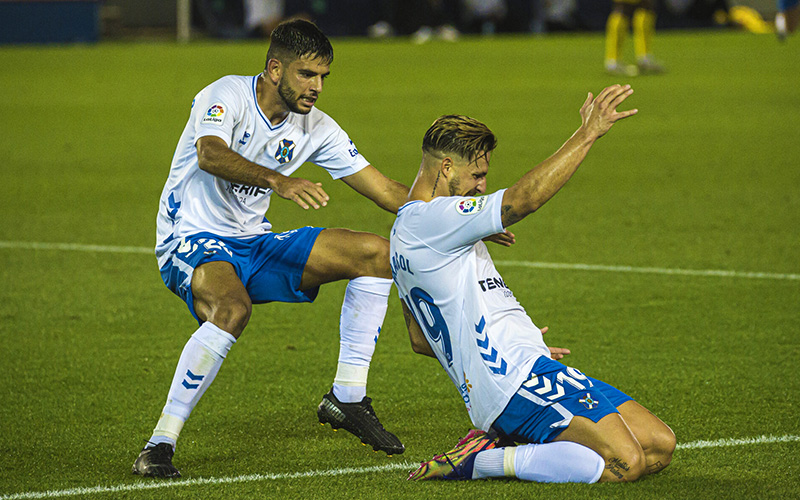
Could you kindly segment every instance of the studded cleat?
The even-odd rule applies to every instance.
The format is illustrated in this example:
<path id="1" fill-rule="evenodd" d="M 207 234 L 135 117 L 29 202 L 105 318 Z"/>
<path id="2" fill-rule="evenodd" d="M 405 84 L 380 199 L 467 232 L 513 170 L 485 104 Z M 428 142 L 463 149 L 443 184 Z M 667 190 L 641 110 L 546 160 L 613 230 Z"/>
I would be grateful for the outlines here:
<path id="1" fill-rule="evenodd" d="M 395 435 L 385 430 L 376 415 L 369 397 L 364 397 L 359 403 L 342 403 L 331 392 L 324 395 L 317 411 L 318 419 L 321 424 L 330 423 L 333 430 L 344 429 L 358 437 L 363 444 L 372 446 L 375 451 L 385 451 L 388 455 L 403 454 L 405 447 Z"/>
<path id="2" fill-rule="evenodd" d="M 637 68 L 640 74 L 661 74 L 667 72 L 663 65 L 656 61 L 651 57 L 642 57 L 637 62 Z"/>
<path id="3" fill-rule="evenodd" d="M 605 64 L 606 72 L 611 75 L 620 76 L 631 77 L 636 77 L 639 73 L 639 69 L 634 65 L 616 62 L 617 61 L 610 61 Z"/>
<path id="4" fill-rule="evenodd" d="M 460 440 L 454 449 L 444 454 L 435 456 L 432 460 L 420 464 L 419 468 L 410 475 L 408 480 L 412 481 L 437 479 L 444 480 L 467 480 L 472 478 L 475 458 L 478 452 L 495 448 L 497 444 L 484 431 L 472 429 L 465 437 Z"/>
<path id="5" fill-rule="evenodd" d="M 172 465 L 172 458 L 175 452 L 169 443 L 160 443 L 155 446 L 144 448 L 140 453 L 133 465 L 132 470 L 133 474 L 149 477 L 162 478 L 177 478 L 181 477 L 179 470 Z"/>

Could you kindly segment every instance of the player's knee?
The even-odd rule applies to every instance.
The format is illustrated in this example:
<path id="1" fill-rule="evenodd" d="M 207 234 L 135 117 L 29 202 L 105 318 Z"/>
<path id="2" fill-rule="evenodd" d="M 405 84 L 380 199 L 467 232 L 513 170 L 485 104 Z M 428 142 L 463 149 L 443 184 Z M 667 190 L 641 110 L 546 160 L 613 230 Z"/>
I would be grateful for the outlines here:
<path id="1" fill-rule="evenodd" d="M 624 481 L 628 482 L 638 480 L 646 471 L 646 461 L 644 452 L 641 447 L 634 444 L 617 447 L 608 454 L 605 458 L 605 469 L 603 477 L 606 481 Z"/>
<path id="2" fill-rule="evenodd" d="M 664 425 L 653 437 L 653 449 L 652 458 L 648 457 L 648 473 L 653 473 L 658 472 L 670 464 L 676 445 L 676 438 L 673 432 L 668 426 Z"/>
<path id="3" fill-rule="evenodd" d="M 220 300 L 213 308 L 209 318 L 209 320 L 214 324 L 225 331 L 238 338 L 248 323 L 251 314 L 252 308 L 250 301 L 233 298 Z"/>
<path id="4" fill-rule="evenodd" d="M 362 275 L 366 275 L 384 278 L 391 278 L 390 257 L 390 248 L 388 240 L 382 237 L 375 235 L 371 235 L 363 240 L 361 247 L 363 257 L 362 266 Z"/>

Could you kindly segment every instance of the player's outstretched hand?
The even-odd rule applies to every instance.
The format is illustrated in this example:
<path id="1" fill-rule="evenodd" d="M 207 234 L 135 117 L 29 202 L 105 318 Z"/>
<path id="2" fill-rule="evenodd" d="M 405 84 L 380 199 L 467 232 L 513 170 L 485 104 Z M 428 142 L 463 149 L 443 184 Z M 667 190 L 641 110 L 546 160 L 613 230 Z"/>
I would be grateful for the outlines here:
<path id="1" fill-rule="evenodd" d="M 551 358 L 554 360 L 560 360 L 565 356 L 571 354 L 570 350 L 565 348 L 551 347 L 547 346 L 551 354 Z M 539 330 L 543 336 L 549 329 L 549 327 L 544 327 Z"/>
<path id="2" fill-rule="evenodd" d="M 506 229 L 503 233 L 499 233 L 483 238 L 483 241 L 488 242 L 492 242 L 498 244 L 502 246 L 509 247 L 515 243 L 515 235 Z"/>
<path id="3" fill-rule="evenodd" d="M 618 112 L 617 107 L 634 92 L 630 85 L 613 85 L 603 89 L 595 98 L 590 91 L 586 100 L 580 110 L 582 121 L 582 126 L 591 137 L 598 138 L 607 133 L 615 122 L 636 114 L 639 109 Z"/>
<path id="4" fill-rule="evenodd" d="M 328 195 L 322 188 L 320 183 L 315 183 L 305 179 L 283 176 L 275 183 L 274 192 L 284 199 L 291 200 L 304 209 L 308 209 L 311 207 L 318 209 L 322 206 L 326 206 L 329 199 Z"/>

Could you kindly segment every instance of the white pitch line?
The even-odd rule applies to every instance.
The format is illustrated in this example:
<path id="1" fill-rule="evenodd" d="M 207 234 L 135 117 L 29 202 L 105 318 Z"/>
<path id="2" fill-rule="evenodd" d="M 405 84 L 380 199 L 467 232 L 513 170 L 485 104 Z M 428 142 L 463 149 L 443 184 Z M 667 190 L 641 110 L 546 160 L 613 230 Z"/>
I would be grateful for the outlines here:
<path id="1" fill-rule="evenodd" d="M 0 500 L 11 500 L 56 498 L 83 495 L 135 491 L 203 485 L 213 485 L 287 479 L 293 479 L 313 477 L 338 476 L 342 475 L 389 471 L 401 469 L 411 470 L 419 464 L 408 462 L 400 462 L 378 466 L 354 468 L 344 468 L 328 470 L 320 470 L 294 473 L 272 474 L 254 474 L 231 477 L 211 478 L 201 478 L 181 480 L 162 481 L 150 480 L 112 486 L 81 487 L 62 490 L 57 490 L 0 495 Z"/>
<path id="2" fill-rule="evenodd" d="M 0 241 L 0 248 L 32 250 L 52 250 L 75 251 L 105 253 L 125 253 L 148 254 L 154 255 L 154 248 L 143 247 L 125 246 L 90 245 L 82 244 L 60 243 L 27 242 L 11 241 Z"/>
<path id="3" fill-rule="evenodd" d="M 711 441 L 703 440 L 686 443 L 681 443 L 676 446 L 677 449 L 697 449 L 735 446 L 755 444 L 763 444 L 793 442 L 800 441 L 800 436 L 793 435 L 775 436 L 769 436 L 764 435 L 752 438 L 739 438 L 741 439 L 725 438 Z"/>
<path id="4" fill-rule="evenodd" d="M 800 274 L 783 273 L 752 272 L 729 270 L 703 270 L 672 268 L 599 265 L 575 263 L 552 263 L 544 262 L 499 260 L 494 263 L 499 266 L 536 268 L 543 269 L 590 271 L 672 275 L 678 275 L 708 277 L 720 277 L 800 281 Z M 105 253 L 117 253 L 154 254 L 153 248 L 147 247 L 95 245 L 64 243 L 23 242 L 16 241 L 0 241 L 0 248 L 12 249 L 77 251 Z"/>
<path id="5" fill-rule="evenodd" d="M 711 277 L 720 277 L 779 280 L 787 280 L 800 281 L 800 274 L 753 272 L 726 270 L 703 270 L 672 268 L 598 265 L 575 263 L 556 263 L 521 261 L 500 261 L 494 263 L 499 266 L 523 267 L 545 269 L 559 269 L 593 271 L 630 273 L 649 274 L 676 275 Z"/>
<path id="6" fill-rule="evenodd" d="M 43 499 L 107 493 L 124 492 L 203 485 L 211 485 L 319 477 L 391 471 L 401 469 L 412 470 L 418 464 L 409 462 L 401 462 L 371 467 L 348 468 L 277 474 L 254 474 L 231 477 L 211 478 L 202 478 L 168 481 L 139 481 L 132 483 L 113 486 L 101 486 L 76 488 L 38 492 L 29 492 L 0 495 L 0 500 Z M 738 446 L 760 444 L 783 443 L 800 441 L 800 436 L 794 435 L 772 436 L 764 435 L 752 438 L 727 438 L 715 440 L 703 440 L 678 444 L 677 449 L 684 450 Z"/>

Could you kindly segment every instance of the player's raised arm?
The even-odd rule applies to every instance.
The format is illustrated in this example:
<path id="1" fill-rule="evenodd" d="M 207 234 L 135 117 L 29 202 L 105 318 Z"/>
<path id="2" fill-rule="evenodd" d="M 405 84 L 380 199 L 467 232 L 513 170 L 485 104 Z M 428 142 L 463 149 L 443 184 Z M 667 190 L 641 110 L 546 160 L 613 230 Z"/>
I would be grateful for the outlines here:
<path id="1" fill-rule="evenodd" d="M 557 152 L 524 175 L 519 181 L 506 190 L 503 197 L 502 208 L 502 226 L 507 227 L 519 221 L 542 206 L 570 179 L 585 157 L 594 142 L 610 130 L 614 123 L 637 113 L 637 109 L 619 112 L 617 108 L 633 91 L 629 85 L 614 85 L 604 89 L 595 98 L 590 92 L 580 111 L 582 123 L 578 129 L 562 146 Z"/>
<path id="2" fill-rule="evenodd" d="M 276 171 L 261 166 L 248 160 L 228 147 L 224 140 L 215 136 L 203 136 L 196 143 L 199 168 L 211 174 L 231 182 L 271 189 L 281 197 L 292 201 L 304 209 L 311 207 L 318 209 L 322 206 L 326 206 L 329 197 L 320 185 L 305 179 L 288 177 Z"/>

